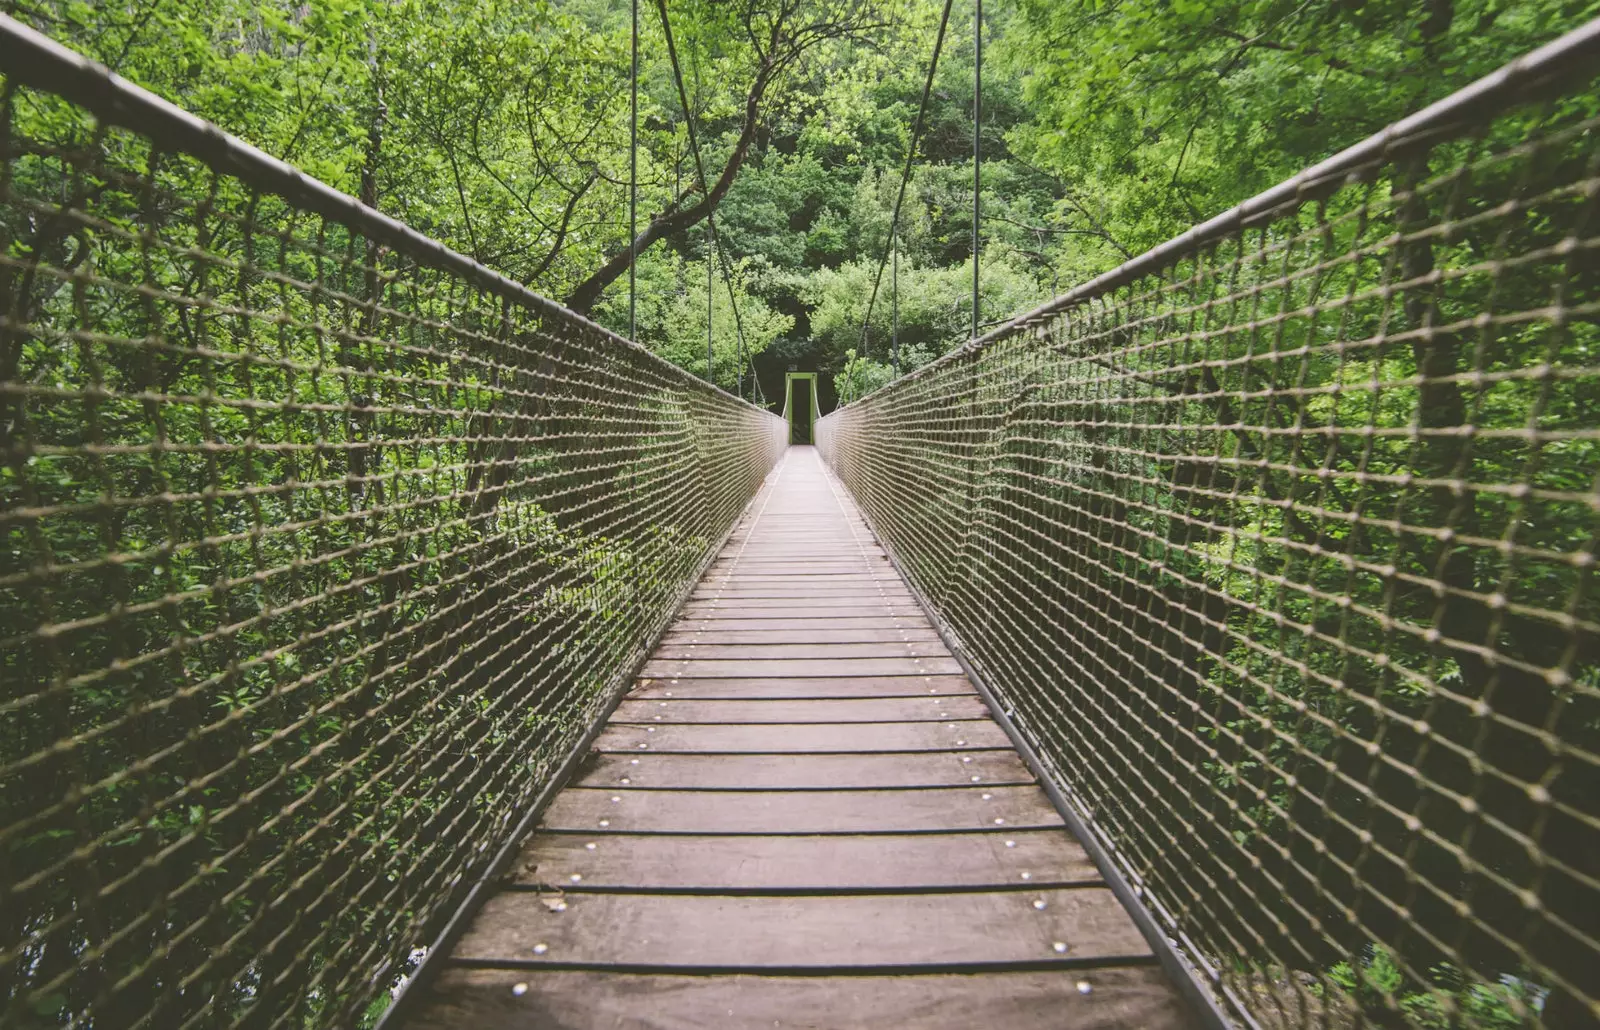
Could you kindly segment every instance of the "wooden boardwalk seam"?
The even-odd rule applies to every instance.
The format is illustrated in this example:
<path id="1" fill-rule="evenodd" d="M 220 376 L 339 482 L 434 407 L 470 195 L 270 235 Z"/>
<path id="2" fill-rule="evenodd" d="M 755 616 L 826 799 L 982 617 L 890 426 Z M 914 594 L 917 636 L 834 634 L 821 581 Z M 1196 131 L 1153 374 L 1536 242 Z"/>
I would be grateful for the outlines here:
<path id="1" fill-rule="evenodd" d="M 572 784 L 552 802 L 502 890 L 480 910 L 407 1025 L 418 1030 L 535 1028 L 876 1027 L 1167 1028 L 1189 1026 L 1181 1003 L 1141 935 L 1031 775 L 841 488 L 810 447 L 795 447 L 773 474 L 597 739 L 593 753 Z"/>

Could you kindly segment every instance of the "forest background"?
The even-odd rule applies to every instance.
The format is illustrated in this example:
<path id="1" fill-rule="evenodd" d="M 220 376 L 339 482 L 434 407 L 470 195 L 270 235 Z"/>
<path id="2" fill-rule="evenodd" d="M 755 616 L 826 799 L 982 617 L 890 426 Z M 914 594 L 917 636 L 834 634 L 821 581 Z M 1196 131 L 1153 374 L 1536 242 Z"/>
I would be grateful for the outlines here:
<path id="1" fill-rule="evenodd" d="M 1123 506 L 1084 509 L 1110 531 L 1139 530 L 1151 550 L 1125 556 L 1164 569 L 1169 610 L 1209 614 L 1206 647 L 1257 664 L 1246 683 L 1219 661 L 1175 653 L 1153 659 L 1194 678 L 1195 697 L 1271 715 L 1248 728 L 1256 754 L 1345 761 L 1352 783 L 1367 775 L 1367 752 L 1299 733 L 1306 698 L 1353 741 L 1396 740 L 1369 706 L 1423 719 L 1436 697 L 1494 699 L 1511 724 L 1572 727 L 1573 754 L 1595 755 L 1597 640 L 1555 617 L 1557 598 L 1581 598 L 1583 626 L 1600 624 L 1581 566 L 1551 557 L 1589 553 L 1594 509 L 1586 502 L 1521 508 L 1488 484 L 1529 484 L 1570 497 L 1593 487 L 1593 322 L 1552 334 L 1533 322 L 1496 340 L 1498 368 L 1528 370 L 1555 340 L 1578 375 L 1547 392 L 1482 389 L 1470 418 L 1500 442 L 1411 447 L 1401 428 L 1467 425 L 1466 391 L 1383 390 L 1384 409 L 1303 403 L 1301 425 L 1385 426 L 1389 443 L 1356 451 L 1333 437 L 1324 464 L 1303 461 L 1302 433 L 1274 435 L 1285 457 L 1258 481 L 1190 479 L 1216 438 L 1100 438 L 1101 453 L 1120 453 L 1091 494 Z M 787 367 L 821 370 L 823 409 L 887 382 L 896 307 L 902 369 L 913 369 L 966 340 L 972 323 L 973 0 L 954 2 L 900 221 L 898 304 L 883 290 L 863 331 L 943 10 L 940 0 L 670 0 L 682 95 L 655 2 L 640 5 L 638 339 L 693 373 L 776 402 Z M 255 145 L 621 333 L 629 329 L 630 5 L 622 0 L 156 0 L 0 2 L 2 9 Z M 984 13 L 979 325 L 994 325 L 1146 250 L 1596 15 L 1600 3 L 1553 0 L 991 0 Z M 529 447 L 519 489 L 480 530 L 464 427 L 437 454 L 408 407 L 390 426 L 389 463 L 369 478 L 360 418 L 333 429 L 284 404 L 284 439 L 335 454 L 310 481 L 389 480 L 429 492 L 387 507 L 356 489 L 302 492 L 293 449 L 269 467 L 252 454 L 224 473 L 232 507 L 214 511 L 213 442 L 247 438 L 244 416 L 214 431 L 206 402 L 162 415 L 192 449 L 190 460 L 143 463 L 149 415 L 122 413 L 124 496 L 152 496 L 156 470 L 192 501 L 180 562 L 143 543 L 109 565 L 98 506 L 104 469 L 73 454 L 29 468 L 60 516 L 49 527 L 51 565 L 10 565 L 14 583 L 80 562 L 86 576 L 51 591 L 57 619 L 88 628 L 70 660 L 94 674 L 114 654 L 176 654 L 194 682 L 231 682 L 232 626 L 256 626 L 240 647 L 293 660 L 252 665 L 254 681 L 213 701 L 235 725 L 291 751 L 346 732 L 336 719 L 291 737 L 283 683 L 316 683 L 317 703 L 341 700 L 364 669 L 341 658 L 366 612 L 494 565 L 502 538 L 539 541 L 500 593 L 479 597 L 492 631 L 436 667 L 416 661 L 381 702 L 397 740 L 416 741 L 402 706 L 459 665 L 477 676 L 441 696 L 467 696 L 508 669 L 477 658 L 526 633 L 555 654 L 566 641 L 548 627 L 587 626 L 573 597 L 623 598 L 642 565 L 610 539 L 578 550 L 549 527 L 590 500 L 566 501 Z M 1303 964 L 1395 1025 L 1444 1025 L 1519 1026 L 1551 987 L 1492 948 L 1468 956 L 1480 984 L 1421 948 L 1395 955 L 1367 946 L 1360 975 L 1332 948 Z M 1459 336 L 1418 349 L 1409 343 L 1354 359 L 1329 349 L 1299 373 L 1303 385 L 1405 382 L 1425 367 L 1464 368 Z M 1444 299 L 1445 325 L 1491 309 L 1536 312 L 1550 295 L 1539 263 Z M 1323 497 L 1323 469 L 1358 485 L 1361 511 L 1407 510 L 1416 527 L 1444 526 L 1473 544 L 1376 521 L 1296 518 L 1294 501 Z M 63 941 L 30 973 L 67 978 L 91 933 L 70 917 L 76 884 L 41 876 L 34 901 Z M 96 731 L 168 685 L 154 661 L 79 699 L 79 729 Z M 1461 712 L 1436 732 L 1531 783 L 1550 755 L 1510 732 L 1487 742 Z M 1205 396 L 1167 399 L 1179 427 L 1266 426 L 1281 395 L 1257 388 L 1234 413 Z M 1546 212 L 1532 209 L 1521 222 L 1485 220 L 1450 248 L 1426 244 L 1427 266 L 1463 261 L 1502 227 L 1539 254 Z M 29 410 L 36 439 L 78 448 L 87 423 L 76 397 L 49 396 Z M 1263 806 L 1205 828 L 1204 854 L 1291 833 Z M 117 637 L 89 632 L 107 602 L 98 567 L 114 567 L 149 613 Z M 214 795 L 246 798 L 279 775 L 272 752 L 248 767 L 219 745 L 203 757 L 228 771 Z M 446 603 L 408 606 L 377 638 L 447 640 L 457 613 Z M 1458 642 L 1485 641 L 1529 670 L 1574 668 L 1583 704 L 1568 705 L 1549 680 L 1495 670 Z M 36 346 L 19 380 L 77 382 L 87 373 L 68 349 Z M 1545 831 L 1544 855 L 1592 871 L 1591 822 Z M 169 855 L 211 824 L 167 802 L 166 822 L 141 845 Z M 10 755 L 40 755 L 60 732 L 51 715 L 11 720 Z M 1462 895 L 1461 848 L 1422 854 L 1406 869 Z M 52 828 L 29 839 L 31 869 L 64 869 L 77 832 Z M 83 807 L 109 837 L 143 801 L 132 785 Z M 1305 555 L 1398 555 L 1401 571 L 1354 582 L 1338 561 L 1305 562 Z M 182 1005 L 253 1000 L 250 971 L 196 986 Z M 1382 616 L 1337 639 L 1322 599 L 1346 594 Z M 1474 857 L 1513 883 L 1531 882 L 1522 859 L 1479 834 Z M 1553 792 L 1572 812 L 1595 797 L 1593 767 L 1576 761 Z M 67 291 L 39 290 L 37 324 L 58 331 L 79 325 Z M 1331 791 L 1324 808 L 1350 825 L 1384 825 L 1355 791 Z M 25 696 L 48 697 L 54 666 L 13 649 Z M 117 529 L 122 540 L 165 540 L 168 514 L 153 505 Z M 1484 488 L 1465 512 L 1451 492 L 1393 486 L 1443 473 Z M 1284 620 L 1308 630 L 1277 668 L 1239 642 L 1283 639 Z M 1568 310 L 1593 311 L 1593 265 L 1563 272 Z M 41 637 L 33 607 L 0 604 L 14 639 Z M 1304 596 L 1258 605 L 1262 573 L 1305 585 Z M 91 999 L 44 995 L 36 1012 L 59 1026 Z M 171 362 L 173 396 L 194 396 L 208 366 Z M 386 828 L 329 789 L 379 856 Z M 322 608 L 301 609 L 304 556 L 316 555 Z M 1217 362 L 1225 398 L 1256 374 L 1250 362 Z M 1584 882 L 1551 878 L 1544 904 L 1563 913 Z M 257 480 L 298 485 L 262 508 L 243 487 Z M 150 337 L 144 310 L 118 312 L 125 339 Z M 1442 628 L 1440 647 L 1390 632 L 1393 624 Z M 226 919 L 266 935 L 240 891 Z M 258 594 L 219 589 L 265 570 L 278 578 Z M 1579 174 L 1555 161 L 1528 180 L 1565 186 Z M 247 880 L 262 897 L 298 874 L 287 868 Z M 1434 783 L 1473 777 L 1435 749 Z M 437 552 L 414 564 L 408 542 L 427 524 Z M 186 778 L 163 770 L 148 789 L 183 798 Z M 1256 766 L 1261 795 L 1290 796 L 1281 776 Z M 318 618 L 342 632 L 306 645 L 299 627 Z M 158 604 L 188 596 L 177 639 Z M 505 599 L 540 590 L 543 623 Z M 735 306 L 709 246 L 713 210 Z M 1524 606 L 1516 618 L 1490 613 L 1487 598 L 1509 596 Z M 1499 793 L 1492 811 L 1527 813 L 1526 795 Z M 331 396 L 355 413 L 373 406 L 340 385 Z M 1413 326 L 1431 317 L 1413 293 L 1400 312 Z M 1481 544 L 1511 534 L 1530 561 Z M 464 703 L 451 714 L 474 728 L 495 725 Z M 299 800 L 296 819 L 346 830 Z M 1561 444 L 1511 434 L 1534 419 Z M 1484 924 L 1521 917 L 1481 899 Z M 1348 662 L 1351 639 L 1387 664 Z M 1412 830 L 1389 825 L 1387 842 L 1400 854 Z M 325 980 L 371 979 L 352 961 Z M 587 681 L 552 659 L 574 697 Z M 129 954 L 170 931 L 121 938 Z M 317 986 L 301 1007 L 343 1003 Z M 402 917 L 352 906 L 339 919 Z M 96 257 L 116 269 L 114 236 Z M 144 914 L 130 878 L 125 910 Z M 676 542 L 685 563 L 705 541 Z M 1025 504 L 1066 505 L 1066 490 Z M 184 902 L 210 919 L 206 893 Z M 1465 830 L 1439 815 L 1444 840 Z M 209 545 L 225 523 L 231 550 Z M 1435 576 L 1456 600 L 1440 606 Z"/>
<path id="2" fill-rule="evenodd" d="M 141 0 L 119 3 L 6 1 L 2 8 L 142 85 L 501 272 L 627 334 L 630 4 L 623 0 Z M 984 11 L 979 325 L 993 325 L 1174 235 L 1595 15 L 1593 0 L 993 0 Z M 685 116 L 655 4 L 640 4 L 638 339 L 677 364 L 705 376 L 707 318 L 714 338 L 713 380 L 751 395 L 779 397 L 786 368 L 821 370 L 824 411 L 891 378 L 889 277 L 863 331 L 943 6 L 939 0 L 673 0 L 668 7 L 690 108 Z M 899 224 L 898 323 L 902 370 L 924 364 L 968 338 L 972 321 L 973 1 L 955 2 Z M 729 278 L 715 268 L 708 315 L 709 212 L 713 212 Z M 686 130 L 691 119 L 702 150 L 703 188 Z"/>

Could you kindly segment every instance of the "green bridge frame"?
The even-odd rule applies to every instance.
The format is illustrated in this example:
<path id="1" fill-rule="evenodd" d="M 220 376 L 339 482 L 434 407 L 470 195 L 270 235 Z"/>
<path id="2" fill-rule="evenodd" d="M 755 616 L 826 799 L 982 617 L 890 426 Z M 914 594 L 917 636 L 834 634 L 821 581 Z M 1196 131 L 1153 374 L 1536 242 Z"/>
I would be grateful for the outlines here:
<path id="1" fill-rule="evenodd" d="M 818 372 L 809 372 L 787 371 L 785 380 L 783 417 L 789 428 L 789 440 L 791 444 L 813 444 L 813 428 L 820 415 L 817 388 Z M 798 381 L 809 381 L 810 397 L 810 424 L 806 426 L 803 440 L 796 437 L 792 400 L 794 383 Z"/>

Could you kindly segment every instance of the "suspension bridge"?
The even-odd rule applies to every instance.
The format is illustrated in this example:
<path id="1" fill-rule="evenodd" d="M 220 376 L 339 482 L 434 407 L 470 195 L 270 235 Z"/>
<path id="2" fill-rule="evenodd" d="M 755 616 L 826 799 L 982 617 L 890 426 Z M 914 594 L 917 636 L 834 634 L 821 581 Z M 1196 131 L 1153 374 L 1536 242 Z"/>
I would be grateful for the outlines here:
<path id="1" fill-rule="evenodd" d="M 786 418 L 732 395 L 151 95 L 8 18 L 0 20 L 0 711 L 0 979 L 6 1027 L 911 1026 L 1591 1026 L 1600 1015 L 1600 660 L 1593 569 L 1600 529 L 1597 24 L 1584 27 L 1152 251 L 980 336 L 947 354 L 814 424 L 814 379 Z"/>

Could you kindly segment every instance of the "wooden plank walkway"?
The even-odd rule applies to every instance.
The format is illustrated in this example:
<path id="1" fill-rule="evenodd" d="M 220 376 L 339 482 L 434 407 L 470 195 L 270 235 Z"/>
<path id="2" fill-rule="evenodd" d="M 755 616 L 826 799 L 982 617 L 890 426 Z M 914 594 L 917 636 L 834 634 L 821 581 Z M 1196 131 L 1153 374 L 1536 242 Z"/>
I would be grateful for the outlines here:
<path id="1" fill-rule="evenodd" d="M 838 483 L 810 447 L 790 449 L 610 721 L 578 779 L 551 804 L 506 887 L 480 911 L 408 1025 L 414 1028 L 652 1027 L 1162 1028 L 1188 1026 L 1181 1004 L 1142 938 L 941 641 Z"/>

